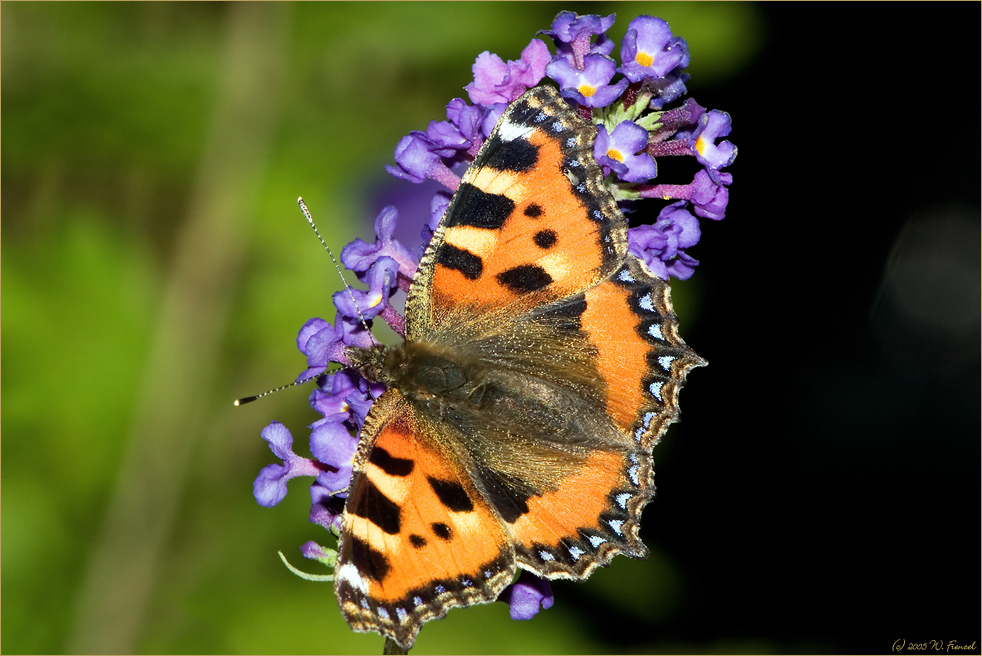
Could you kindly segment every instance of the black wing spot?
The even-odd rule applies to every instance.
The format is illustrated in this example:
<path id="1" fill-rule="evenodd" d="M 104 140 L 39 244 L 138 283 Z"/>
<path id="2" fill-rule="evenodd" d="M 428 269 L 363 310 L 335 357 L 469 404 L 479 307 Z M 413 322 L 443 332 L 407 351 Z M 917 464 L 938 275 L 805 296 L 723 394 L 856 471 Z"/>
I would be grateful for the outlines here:
<path id="1" fill-rule="evenodd" d="M 500 171 L 524 172 L 534 168 L 538 160 L 538 147 L 532 144 L 526 139 L 518 138 L 505 142 L 496 135 L 486 147 L 487 155 L 483 164 Z"/>
<path id="2" fill-rule="evenodd" d="M 346 535 L 345 540 L 350 546 L 351 562 L 361 574 L 376 581 L 382 582 L 390 570 L 390 565 L 385 555 L 371 547 L 368 543 L 353 535 Z"/>
<path id="3" fill-rule="evenodd" d="M 442 504 L 452 512 L 470 512 L 474 510 L 473 504 L 462 485 L 458 482 L 454 481 L 446 481 L 438 479 L 432 477 L 428 477 L 428 481 Z"/>
<path id="4" fill-rule="evenodd" d="M 417 534 L 410 534 L 410 541 L 413 547 L 417 549 L 420 549 L 426 545 L 427 541 L 424 537 Z"/>
<path id="5" fill-rule="evenodd" d="M 503 519 L 508 523 L 513 524 L 530 510 L 526 500 L 531 497 L 530 493 L 524 494 L 502 487 L 491 488 L 490 499 L 495 508 Z"/>
<path id="6" fill-rule="evenodd" d="M 558 328 L 573 331 L 582 330 L 582 316 L 587 308 L 587 304 L 584 294 L 580 293 L 565 300 L 559 305 L 549 307 L 537 315 L 553 320 Z"/>
<path id="7" fill-rule="evenodd" d="M 354 503 L 348 505 L 347 511 L 355 515 L 367 519 L 376 525 L 387 534 L 394 535 L 399 533 L 401 524 L 400 509 L 398 505 L 383 494 L 369 478 L 365 477 L 361 488 L 362 493 Z"/>
<path id="8" fill-rule="evenodd" d="M 521 265 L 498 274 L 497 278 L 500 283 L 516 293 L 528 293 L 542 290 L 554 281 L 552 277 L 541 267 L 537 265 Z"/>
<path id="9" fill-rule="evenodd" d="M 525 216 L 532 218 L 537 218 L 543 214 L 543 210 L 541 206 L 537 203 L 531 203 L 525 208 L 524 212 Z"/>
<path id="10" fill-rule="evenodd" d="M 408 475 L 412 472 L 414 465 L 413 460 L 394 457 L 389 454 L 386 450 L 376 446 L 371 452 L 369 458 L 369 462 L 379 467 L 382 471 L 391 476 L 404 477 Z"/>
<path id="11" fill-rule="evenodd" d="M 441 265 L 450 269 L 456 270 L 463 274 L 466 279 L 473 280 L 479 279 L 483 272 L 483 262 L 481 258 L 465 250 L 456 247 L 451 244 L 443 243 L 439 248 L 436 258 L 436 262 Z"/>
<path id="12" fill-rule="evenodd" d="M 556 243 L 558 239 L 557 233 L 553 230 L 546 229 L 548 230 L 542 230 L 536 233 L 533 238 L 534 243 L 540 248 L 545 250 L 553 247 Z"/>
<path id="13" fill-rule="evenodd" d="M 469 226 L 490 229 L 500 229 L 515 208 L 515 202 L 503 195 L 487 193 L 472 184 L 464 182 L 460 184 L 445 218 L 447 228 L 458 226 Z"/>
<path id="14" fill-rule="evenodd" d="M 445 541 L 450 541 L 452 533 L 450 528 L 447 524 L 439 522 L 431 523 L 431 528 L 436 536 Z"/>

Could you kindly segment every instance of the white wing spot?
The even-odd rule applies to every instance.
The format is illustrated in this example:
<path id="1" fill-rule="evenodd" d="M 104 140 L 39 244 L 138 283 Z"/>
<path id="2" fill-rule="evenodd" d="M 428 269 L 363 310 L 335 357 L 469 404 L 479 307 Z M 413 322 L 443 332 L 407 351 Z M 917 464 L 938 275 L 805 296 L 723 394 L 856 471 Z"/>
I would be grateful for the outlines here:
<path id="1" fill-rule="evenodd" d="M 548 552 L 543 550 L 542 549 L 539 553 L 540 558 L 544 561 L 550 561 L 554 560 L 554 556 Z"/>
<path id="2" fill-rule="evenodd" d="M 598 548 L 602 544 L 606 542 L 607 540 L 599 536 L 590 536 L 588 539 L 594 548 Z"/>
<path id="3" fill-rule="evenodd" d="M 639 300 L 640 307 L 648 311 L 654 311 L 653 301 L 652 297 L 650 293 L 648 293 Z"/>
<path id="4" fill-rule="evenodd" d="M 366 583 L 359 573 L 356 567 L 350 563 L 345 563 L 336 569 L 335 576 L 338 581 L 343 581 L 349 584 L 353 588 L 364 594 L 368 594 L 368 588 Z"/>
<path id="5" fill-rule="evenodd" d="M 626 507 L 626 502 L 633 496 L 629 493 L 624 493 L 617 495 L 616 500 L 617 504 L 623 509 L 627 508 Z"/>
<path id="6" fill-rule="evenodd" d="M 505 142 L 509 142 L 526 136 L 535 130 L 535 129 L 509 120 L 505 120 L 500 123 L 498 127 L 498 137 Z"/>
<path id="7" fill-rule="evenodd" d="M 648 333 L 653 337 L 663 342 L 665 339 L 662 332 L 660 324 L 652 324 L 648 329 Z"/>
<path id="8" fill-rule="evenodd" d="M 673 356 L 660 356 L 658 359 L 659 364 L 665 371 L 669 371 L 671 363 L 676 358 Z"/>
<path id="9" fill-rule="evenodd" d="M 617 535 L 622 535 L 621 528 L 624 522 L 623 520 L 610 520 L 608 523 Z"/>

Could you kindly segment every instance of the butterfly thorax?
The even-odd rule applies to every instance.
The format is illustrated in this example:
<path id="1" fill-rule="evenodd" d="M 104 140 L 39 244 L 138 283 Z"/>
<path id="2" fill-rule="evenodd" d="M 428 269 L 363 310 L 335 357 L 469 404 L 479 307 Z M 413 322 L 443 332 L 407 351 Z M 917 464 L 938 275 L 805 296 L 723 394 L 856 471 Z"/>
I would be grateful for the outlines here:
<path id="1" fill-rule="evenodd" d="M 367 379 L 385 384 L 415 408 L 416 420 L 432 427 L 431 438 L 456 456 L 487 464 L 511 481 L 505 484 L 513 488 L 521 478 L 528 495 L 554 488 L 561 476 L 578 467 L 592 449 L 630 450 L 635 445 L 612 425 L 602 410 L 603 388 L 592 365 L 592 350 L 584 343 L 559 349 L 556 341 L 569 342 L 552 323 L 516 322 L 501 334 L 487 334 L 465 320 L 456 324 L 458 339 L 449 337 L 446 330 L 434 330 L 424 339 L 407 341 L 395 346 L 376 345 L 366 349 L 348 348 L 348 357 Z"/>
<path id="2" fill-rule="evenodd" d="M 375 345 L 367 349 L 357 348 L 348 348 L 348 356 L 365 377 L 374 382 L 379 382 L 397 390 L 411 402 L 427 406 L 437 411 L 444 404 L 454 405 L 463 404 L 479 407 L 488 401 L 485 397 L 489 387 L 483 376 L 484 368 L 478 363 L 430 343 L 418 341 L 407 341 L 397 346 Z"/>

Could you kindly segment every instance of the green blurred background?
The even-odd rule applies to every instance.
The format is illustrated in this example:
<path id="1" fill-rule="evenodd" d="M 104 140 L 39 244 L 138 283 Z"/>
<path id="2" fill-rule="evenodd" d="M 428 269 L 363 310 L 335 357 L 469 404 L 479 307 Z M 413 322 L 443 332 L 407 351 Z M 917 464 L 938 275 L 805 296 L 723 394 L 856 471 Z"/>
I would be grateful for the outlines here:
<path id="1" fill-rule="evenodd" d="M 686 338 L 712 365 L 693 374 L 683 402 L 685 417 L 657 450 L 659 496 L 644 514 L 648 561 L 620 559 L 582 585 L 556 585 L 556 606 L 529 622 L 510 622 L 503 603 L 458 611 L 422 630 L 415 653 L 503 653 L 887 651 L 897 638 L 977 640 L 978 602 L 978 200 L 977 115 L 978 5 L 892 6 L 891 16 L 925 35 L 955 34 L 915 57 L 902 30 L 884 30 L 874 11 L 844 5 L 456 3 L 4 3 L 2 7 L 2 652 L 7 653 L 381 653 L 379 636 L 350 633 L 337 611 L 331 587 L 294 578 L 279 561 L 278 550 L 309 572 L 297 548 L 307 540 L 330 541 L 307 520 L 309 497 L 300 480 L 276 509 L 261 509 L 252 498 L 252 480 L 273 458 L 258 432 L 274 418 L 288 425 L 302 453 L 312 420 L 306 389 L 292 389 L 238 409 L 231 400 L 290 381 L 306 364 L 293 345 L 298 328 L 313 315 L 333 320 L 330 299 L 340 282 L 294 202 L 302 194 L 334 252 L 355 237 L 370 239 L 377 209 L 413 188 L 384 174 L 398 138 L 443 116 L 443 106 L 470 81 L 473 59 L 485 49 L 511 60 L 561 10 L 619 15 L 611 35 L 619 41 L 631 17 L 645 12 L 663 17 L 691 46 L 690 93 L 702 104 L 731 111 L 740 153 L 727 221 L 705 225 L 695 278 L 673 287 Z M 955 338 L 942 331 L 945 352 L 893 312 L 884 274 L 915 205 L 940 198 L 959 200 L 951 241 L 938 246 L 948 267 L 958 244 L 969 244 L 968 266 L 941 296 L 967 311 Z M 894 110 L 903 103 L 927 103 L 943 88 L 948 108 L 972 107 L 962 162 L 923 164 L 909 113 Z M 968 538 L 933 540 L 922 532 L 933 522 L 968 529 Z M 968 62 L 971 96 L 963 103 L 956 76 L 938 80 L 956 62 Z M 933 365 L 905 375 L 913 352 Z"/>

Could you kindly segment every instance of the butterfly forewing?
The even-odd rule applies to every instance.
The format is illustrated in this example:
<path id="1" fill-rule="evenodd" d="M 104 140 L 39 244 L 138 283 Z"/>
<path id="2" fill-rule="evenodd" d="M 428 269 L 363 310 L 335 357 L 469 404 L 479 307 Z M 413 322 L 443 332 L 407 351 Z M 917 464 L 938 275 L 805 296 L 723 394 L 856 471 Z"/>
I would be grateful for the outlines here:
<path id="1" fill-rule="evenodd" d="M 420 317 L 413 316 L 411 339 L 430 325 L 455 320 L 454 309 L 461 304 L 488 310 L 518 304 L 543 303 L 579 293 L 609 276 L 626 256 L 626 223 L 603 184 L 602 171 L 592 156 L 595 129 L 577 117 L 555 90 L 542 86 L 530 91 L 510 105 L 464 177 L 424 257 L 410 293 L 414 307 L 406 313 L 420 312 Z"/>

